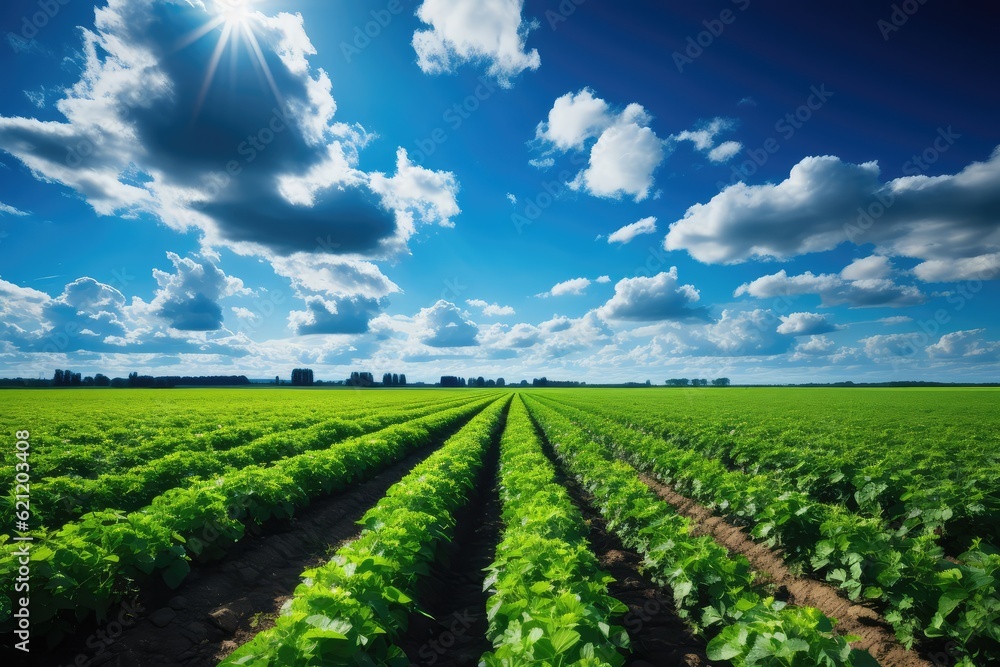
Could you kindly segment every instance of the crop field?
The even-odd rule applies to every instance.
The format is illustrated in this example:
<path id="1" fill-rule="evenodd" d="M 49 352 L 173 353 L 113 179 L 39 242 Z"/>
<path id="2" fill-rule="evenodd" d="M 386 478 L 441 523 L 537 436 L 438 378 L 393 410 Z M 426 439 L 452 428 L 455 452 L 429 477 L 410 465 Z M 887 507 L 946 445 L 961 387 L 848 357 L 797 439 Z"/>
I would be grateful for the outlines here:
<path id="1" fill-rule="evenodd" d="M 0 617 L 5 649 L 30 641 L 29 665 L 315 665 L 650 666 L 713 665 L 805 667 L 820 666 L 1000 665 L 1000 391 L 990 389 L 746 388 L 628 389 L 321 389 L 11 390 L 0 393 L 9 487 L 3 498 Z"/>

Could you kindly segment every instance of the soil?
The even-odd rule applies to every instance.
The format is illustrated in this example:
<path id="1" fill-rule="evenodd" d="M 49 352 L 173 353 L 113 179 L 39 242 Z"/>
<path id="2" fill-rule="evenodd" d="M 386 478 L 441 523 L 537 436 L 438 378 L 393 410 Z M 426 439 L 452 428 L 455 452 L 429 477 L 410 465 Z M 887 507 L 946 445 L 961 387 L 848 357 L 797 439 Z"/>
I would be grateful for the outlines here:
<path id="1" fill-rule="evenodd" d="M 581 512 L 590 528 L 588 540 L 603 569 L 616 580 L 608 586 L 609 594 L 627 606 L 629 611 L 619 622 L 628 632 L 631 643 L 631 651 L 626 660 L 626 667 L 701 667 L 721 664 L 709 660 L 705 654 L 705 640 L 694 635 L 686 623 L 677 615 L 671 590 L 659 586 L 642 572 L 643 558 L 636 551 L 626 548 L 615 534 L 607 529 L 606 521 L 595 508 L 593 496 L 568 475 L 545 436 L 536 424 L 536 431 L 542 440 L 545 452 L 556 467 L 559 481 L 566 487 L 572 500 Z"/>
<path id="2" fill-rule="evenodd" d="M 444 437 L 350 489 L 314 501 L 289 522 L 270 522 L 260 531 L 241 540 L 221 563 L 193 564 L 192 571 L 177 592 L 151 582 L 145 586 L 136 601 L 109 612 L 110 623 L 90 624 L 55 650 L 24 664 L 126 667 L 213 666 L 257 633 L 272 626 L 283 605 L 299 583 L 303 570 L 321 563 L 345 542 L 355 538 L 360 530 L 355 523 L 384 496 L 386 491 L 444 442 Z"/>
<path id="3" fill-rule="evenodd" d="M 931 667 L 932 663 L 922 657 L 914 651 L 905 649 L 897 640 L 891 627 L 875 610 L 854 603 L 840 596 L 836 588 L 826 583 L 792 574 L 778 553 L 764 545 L 754 542 L 745 529 L 735 526 L 716 516 L 706 507 L 678 493 L 648 475 L 641 475 L 643 482 L 680 513 L 694 521 L 692 534 L 710 536 L 730 552 L 744 555 L 754 569 L 766 576 L 778 589 L 781 597 L 796 605 L 815 607 L 831 618 L 837 619 L 837 632 L 861 637 L 851 646 L 868 651 L 883 667 Z"/>
<path id="4" fill-rule="evenodd" d="M 476 487 L 479 491 L 467 506 L 456 515 L 456 530 L 454 540 L 441 550 L 428 575 L 421 583 L 417 599 L 419 607 L 428 615 L 412 614 L 408 623 L 408 630 L 396 643 L 410 659 L 412 667 L 475 667 L 483 654 L 493 648 L 486 637 L 488 626 L 486 615 L 488 592 L 483 590 L 485 571 L 493 561 L 502 529 L 501 506 L 497 484 L 498 464 L 498 446 L 494 443 Z"/>

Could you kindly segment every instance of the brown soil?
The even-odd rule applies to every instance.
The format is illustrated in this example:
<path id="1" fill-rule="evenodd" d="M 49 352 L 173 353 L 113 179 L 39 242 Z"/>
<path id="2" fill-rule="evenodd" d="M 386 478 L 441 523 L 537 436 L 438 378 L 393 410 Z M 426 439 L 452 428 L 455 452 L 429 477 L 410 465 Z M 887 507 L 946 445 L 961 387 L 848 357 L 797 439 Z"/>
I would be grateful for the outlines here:
<path id="1" fill-rule="evenodd" d="M 411 667 L 475 667 L 483 654 L 492 648 L 486 637 L 488 622 L 486 615 L 488 592 L 483 590 L 485 571 L 493 561 L 502 528 L 500 499 L 497 487 L 498 449 L 494 443 L 476 487 L 479 491 L 467 506 L 456 515 L 456 530 L 454 539 L 439 552 L 428 576 L 422 579 L 417 597 L 418 606 L 431 617 L 417 613 L 410 615 L 407 632 L 395 643 L 409 656 Z"/>
<path id="2" fill-rule="evenodd" d="M 890 625 L 874 610 L 851 602 L 840 596 L 835 588 L 823 582 L 793 575 L 777 553 L 765 546 L 754 542 L 744 529 L 731 525 L 704 506 L 675 492 L 669 487 L 646 475 L 641 475 L 643 482 L 680 513 L 694 521 L 692 533 L 696 535 L 708 535 L 731 552 L 744 555 L 755 570 L 765 575 L 787 598 L 790 603 L 817 608 L 830 618 L 837 619 L 837 629 L 840 633 L 861 637 L 851 646 L 868 651 L 883 667 L 931 667 L 932 663 L 919 656 L 916 652 L 904 648 L 897 640 Z"/>
<path id="3" fill-rule="evenodd" d="M 25 664 L 126 667 L 213 666 L 260 631 L 271 627 L 282 606 L 299 582 L 304 569 L 322 563 L 331 552 L 358 534 L 357 520 L 383 497 L 388 488 L 437 448 L 431 445 L 347 490 L 315 501 L 289 522 L 274 522 L 238 543 L 222 562 L 195 566 L 179 590 L 170 592 L 163 587 L 147 583 L 137 601 L 137 618 L 127 617 L 121 626 L 101 624 L 82 630 L 77 637 Z M 117 618 L 118 610 L 112 610 L 111 619 Z"/>
<path id="4" fill-rule="evenodd" d="M 626 659 L 626 667 L 702 667 L 721 664 L 709 660 L 705 654 L 705 640 L 694 635 L 685 622 L 677 615 L 672 590 L 659 586 L 642 572 L 643 558 L 636 551 L 626 548 L 615 534 L 607 529 L 606 521 L 595 508 L 593 496 L 566 472 L 547 439 L 536 423 L 536 431 L 541 439 L 546 453 L 556 467 L 559 480 L 567 489 L 573 502 L 582 513 L 590 528 L 588 540 L 603 569 L 616 580 L 608 586 L 609 594 L 627 606 L 629 610 L 619 622 L 628 632 L 631 643 L 631 652 Z"/>

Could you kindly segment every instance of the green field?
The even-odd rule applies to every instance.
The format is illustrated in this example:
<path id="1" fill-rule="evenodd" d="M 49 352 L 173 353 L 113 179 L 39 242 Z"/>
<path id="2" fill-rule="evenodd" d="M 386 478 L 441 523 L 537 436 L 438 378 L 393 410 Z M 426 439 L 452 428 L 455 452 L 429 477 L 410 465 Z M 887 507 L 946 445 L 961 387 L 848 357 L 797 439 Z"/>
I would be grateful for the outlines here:
<path id="1" fill-rule="evenodd" d="M 302 583 L 283 588 L 286 601 L 244 610 L 228 637 L 209 631 L 197 651 L 166 656 L 178 664 L 276 665 L 595 665 L 668 664 L 650 645 L 651 625 L 620 583 L 623 557 L 661 603 L 656 623 L 674 623 L 701 658 L 734 665 L 932 664 L 942 656 L 964 667 L 1000 665 L 1000 391 L 991 389 L 732 388 L 456 390 L 185 389 L 171 390 L 13 390 L 0 392 L 8 478 L 0 578 L 17 581 L 25 535 L 30 535 L 30 629 L 33 654 L 44 664 L 132 649 L 138 629 L 94 650 L 85 640 L 127 601 L 195 597 L 225 567 L 242 568 L 258 550 L 284 541 L 329 508 L 355 508 L 343 539 L 330 536 L 309 554 L 290 553 L 285 560 L 301 566 Z M 828 584 L 832 595 L 859 603 L 886 623 L 889 643 L 841 632 L 851 621 L 788 597 L 739 550 L 714 540 L 690 511 L 691 503 L 779 558 L 798 579 Z M 442 627 L 449 597 L 482 621 L 424 637 L 429 615 Z M 5 643 L 17 642 L 19 595 L 10 585 L 1 601 Z M 169 647 L 172 627 L 198 622 L 181 606 L 159 635 Z M 223 602 L 240 599 L 245 590 L 214 591 Z M 686 502 L 682 507 L 659 492 L 663 485 Z M 488 563 L 459 576 L 463 561 Z M 14 445 L 29 430 L 28 447 Z"/>

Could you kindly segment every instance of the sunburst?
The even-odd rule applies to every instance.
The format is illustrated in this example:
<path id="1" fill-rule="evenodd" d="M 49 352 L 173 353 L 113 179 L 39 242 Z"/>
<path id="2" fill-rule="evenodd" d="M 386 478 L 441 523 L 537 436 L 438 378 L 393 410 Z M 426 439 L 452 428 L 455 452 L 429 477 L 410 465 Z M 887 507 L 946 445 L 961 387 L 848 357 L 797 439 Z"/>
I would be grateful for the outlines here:
<path id="1" fill-rule="evenodd" d="M 188 35 L 177 47 L 183 48 L 205 37 L 216 30 L 220 33 L 208 65 L 194 110 L 194 116 L 197 117 L 206 99 L 224 53 L 229 47 L 231 65 L 235 69 L 241 43 L 245 47 L 255 68 L 263 76 L 276 99 L 280 102 L 281 96 L 255 33 L 256 28 L 264 17 L 252 7 L 264 0 L 209 0 L 209 9 L 212 15 L 208 21 Z"/>

